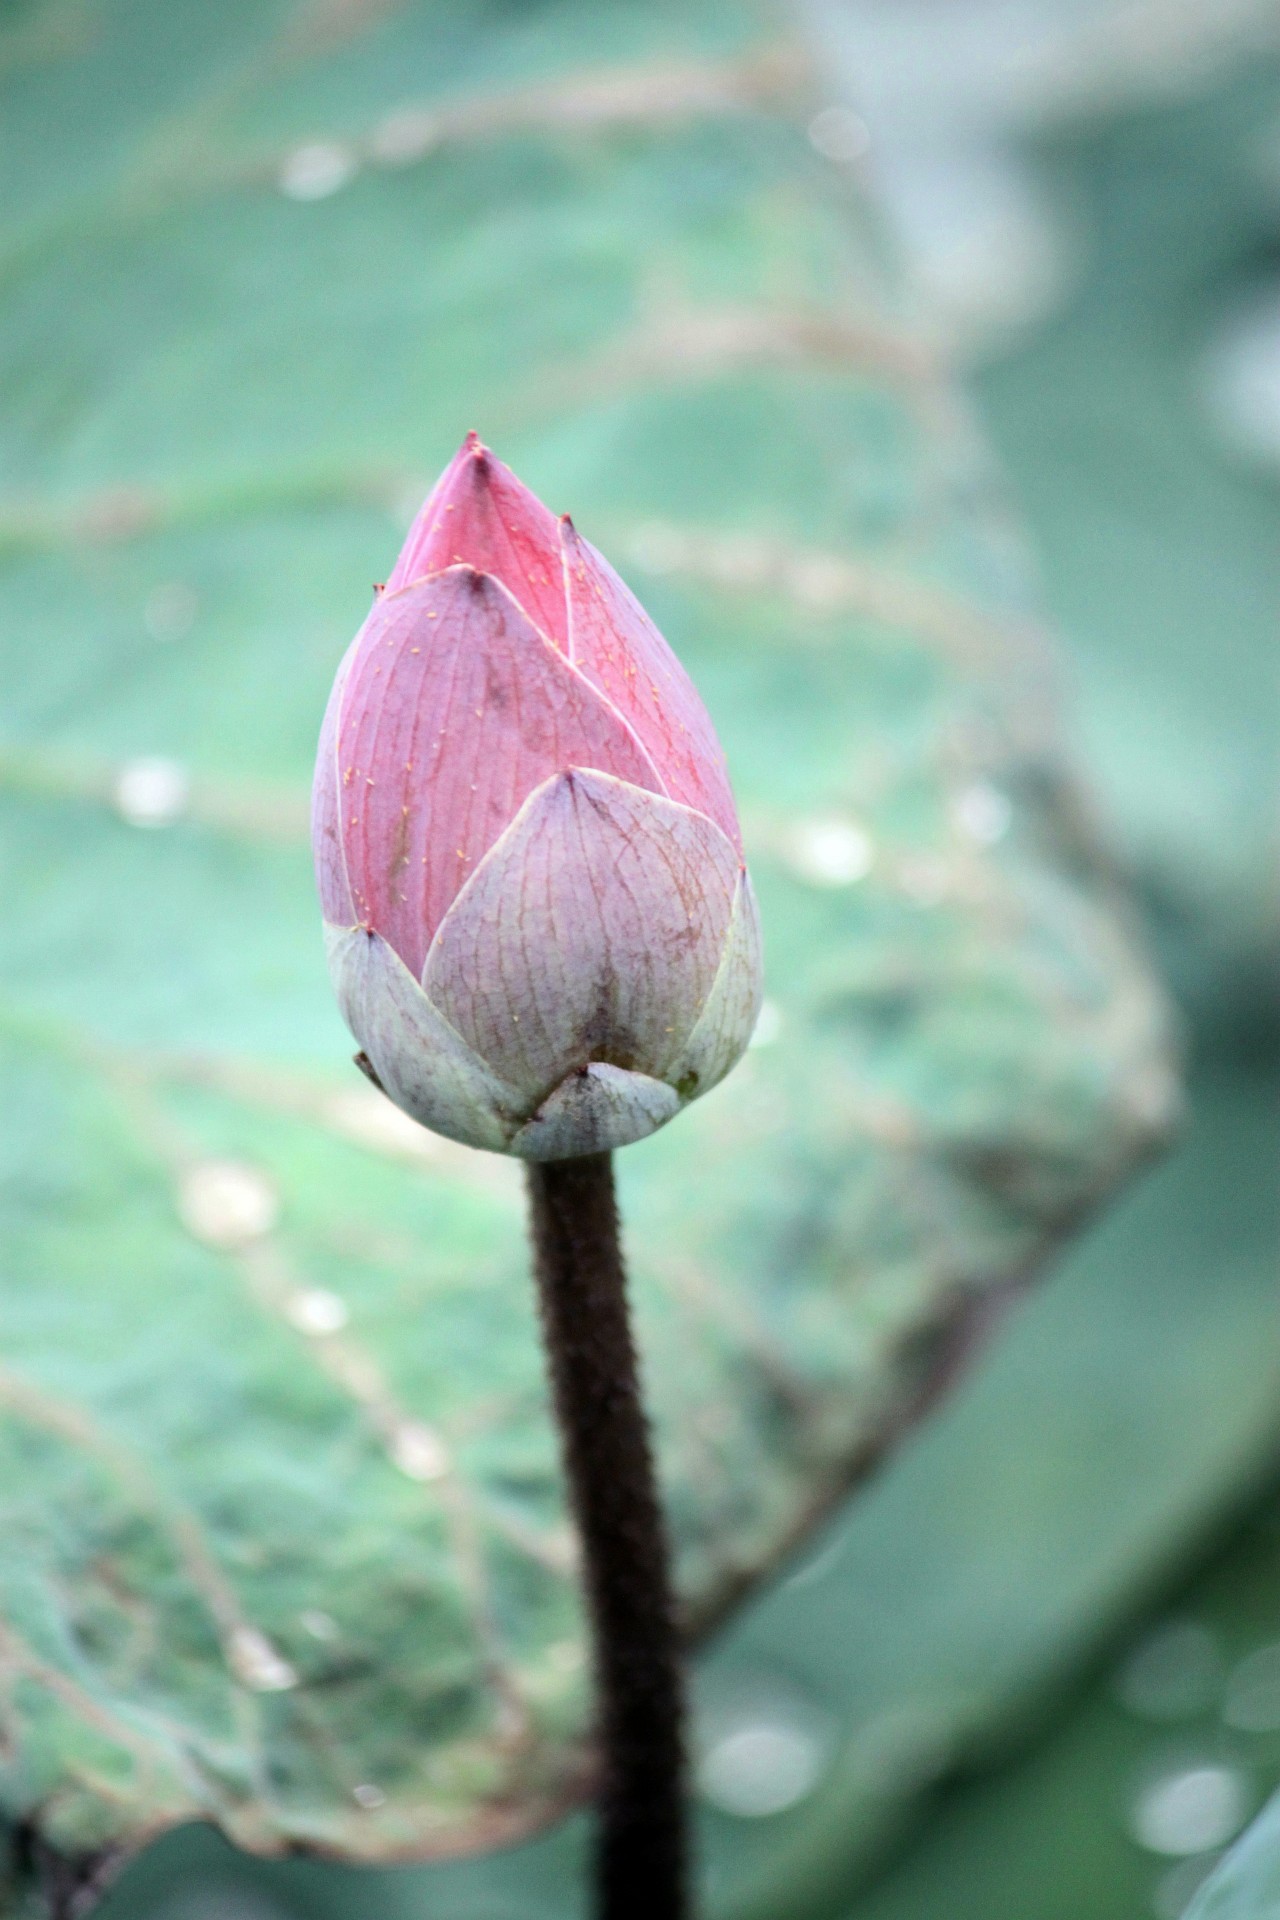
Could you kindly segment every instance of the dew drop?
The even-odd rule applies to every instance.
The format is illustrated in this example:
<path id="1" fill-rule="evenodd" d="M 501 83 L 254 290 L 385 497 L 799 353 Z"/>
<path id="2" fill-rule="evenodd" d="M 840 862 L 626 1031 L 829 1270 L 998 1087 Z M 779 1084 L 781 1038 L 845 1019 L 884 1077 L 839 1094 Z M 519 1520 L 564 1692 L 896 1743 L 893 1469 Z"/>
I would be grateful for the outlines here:
<path id="1" fill-rule="evenodd" d="M 159 757 L 144 757 L 128 762 L 119 772 L 114 789 L 114 804 L 124 820 L 136 827 L 158 828 L 172 823 L 184 813 L 188 804 L 190 787 L 188 773 L 177 761 Z"/>
<path id="2" fill-rule="evenodd" d="M 244 1685 L 257 1692 L 288 1691 L 298 1684 L 299 1676 L 291 1664 L 283 1658 L 264 1633 L 254 1626 L 243 1624 L 232 1629 L 228 1650 L 228 1658 L 234 1674 Z"/>
<path id="3" fill-rule="evenodd" d="M 449 1471 L 449 1457 L 444 1444 L 434 1432 L 421 1422 L 406 1420 L 394 1430 L 389 1443 L 389 1454 L 394 1464 L 409 1478 L 423 1482 L 438 1480 Z"/>
<path id="4" fill-rule="evenodd" d="M 299 1616 L 300 1623 L 306 1632 L 318 1641 L 329 1643 L 339 1638 L 340 1631 L 337 1621 L 328 1613 L 318 1609 L 305 1609 Z"/>
<path id="5" fill-rule="evenodd" d="M 258 1169 L 239 1162 L 210 1160 L 188 1168 L 180 1183 L 178 1201 L 180 1219 L 194 1238 L 217 1249 L 232 1250 L 246 1246 L 270 1232 L 279 1217 L 279 1198 L 273 1186 Z"/>
<path id="6" fill-rule="evenodd" d="M 704 1698 L 695 1717 L 695 1781 L 701 1797 L 718 1811 L 742 1819 L 766 1818 L 785 1812 L 809 1796 L 820 1781 L 832 1751 L 831 1728 L 824 1713 L 791 1683 L 770 1677 L 750 1677 Z"/>
<path id="7" fill-rule="evenodd" d="M 372 1811 L 385 1805 L 387 1797 L 385 1792 L 372 1783 L 361 1783 L 352 1788 L 352 1797 L 362 1809 Z"/>
<path id="8" fill-rule="evenodd" d="M 1248 1815 L 1251 1797 L 1248 1777 L 1243 1770 L 1215 1762 L 1185 1766 L 1148 1782 L 1136 1796 L 1130 1814 L 1130 1829 L 1137 1842 L 1148 1851 L 1167 1856 L 1190 1856 L 1222 1846 L 1237 1833 Z"/>
<path id="9" fill-rule="evenodd" d="M 358 164 L 355 154 L 347 147 L 335 142 L 310 142 L 296 148 L 285 159 L 278 177 L 279 190 L 287 197 L 301 202 L 321 200 L 337 192 L 355 176 Z"/>
<path id="10" fill-rule="evenodd" d="M 349 1319 L 349 1309 L 341 1297 L 326 1289 L 315 1288 L 298 1291 L 291 1296 L 286 1307 L 288 1318 L 302 1332 L 317 1336 L 332 1335 L 345 1327 Z"/>
<path id="11" fill-rule="evenodd" d="M 874 859 L 873 843 L 865 829 L 854 820 L 827 814 L 799 823 L 791 834 L 789 847 L 790 863 L 800 876 L 814 885 L 824 887 L 844 887 L 861 881 L 870 870 Z"/>
<path id="12" fill-rule="evenodd" d="M 1012 806 L 1007 796 L 995 786 L 979 782 L 966 788 L 955 797 L 951 811 L 955 825 L 966 837 L 981 845 L 995 845 L 1007 835 L 1012 821 Z"/>
<path id="13" fill-rule="evenodd" d="M 838 105 L 826 108 L 817 113 L 809 123 L 807 131 L 810 143 L 819 154 L 836 164 L 852 164 L 864 157 L 871 145 L 871 134 L 864 120 L 850 109 Z"/>

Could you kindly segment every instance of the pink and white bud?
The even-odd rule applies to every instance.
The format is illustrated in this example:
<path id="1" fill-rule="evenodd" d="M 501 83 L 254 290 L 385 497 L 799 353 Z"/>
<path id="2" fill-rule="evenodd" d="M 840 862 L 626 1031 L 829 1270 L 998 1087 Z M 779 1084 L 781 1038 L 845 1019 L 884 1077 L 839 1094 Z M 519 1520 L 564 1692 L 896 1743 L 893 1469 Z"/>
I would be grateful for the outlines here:
<path id="1" fill-rule="evenodd" d="M 342 1011 L 378 1082 L 397 1104 L 428 1128 L 471 1145 L 543 1160 L 608 1150 L 644 1137 L 724 1076 L 742 1054 L 758 1015 L 761 965 L 758 919 L 722 752 L 696 690 L 650 619 L 604 560 L 471 435 L 424 504 L 388 582 L 339 668 L 322 729 L 313 798 L 313 840 L 332 979 Z"/>

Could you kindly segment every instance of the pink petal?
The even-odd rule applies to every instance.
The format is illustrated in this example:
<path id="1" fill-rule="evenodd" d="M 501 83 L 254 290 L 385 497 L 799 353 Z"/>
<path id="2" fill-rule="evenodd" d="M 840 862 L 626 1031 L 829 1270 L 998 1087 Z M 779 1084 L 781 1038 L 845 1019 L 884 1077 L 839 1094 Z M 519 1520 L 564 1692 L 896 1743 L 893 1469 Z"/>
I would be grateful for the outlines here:
<path id="1" fill-rule="evenodd" d="M 337 751 L 338 718 L 346 680 L 362 636 L 357 635 L 339 666 L 325 711 L 318 748 L 311 807 L 311 834 L 317 882 L 325 921 L 334 926 L 353 926 L 358 919 L 347 872 L 341 836 L 341 813 Z"/>
<path id="2" fill-rule="evenodd" d="M 494 1073 L 525 1095 L 544 1100 L 568 1075 L 599 1061 L 656 1078 L 678 1057 L 716 982 L 737 891 L 739 863 L 735 848 L 708 817 L 605 774 L 573 770 L 540 787 L 477 870 L 439 927 L 422 978 L 436 1006 Z"/>
<path id="3" fill-rule="evenodd" d="M 722 749 L 694 684 L 639 602 L 598 552 L 580 537 L 567 519 L 562 522 L 568 607 L 568 656 L 621 713 L 652 758 L 671 797 L 709 815 L 741 851 L 741 836 Z"/>
<path id="4" fill-rule="evenodd" d="M 568 766 L 593 766 L 649 789 L 660 784 L 651 764 L 613 711 L 527 619 L 506 590 L 490 577 L 459 566 L 382 597 L 362 630 L 341 697 L 337 745 L 343 845 L 356 920 L 375 927 L 418 977 L 430 940 L 454 897 L 536 787 Z"/>
<path id="5" fill-rule="evenodd" d="M 505 585 L 528 616 L 563 652 L 567 647 L 567 625 L 558 520 L 517 477 L 471 434 L 441 477 L 420 512 L 386 585 L 391 593 L 428 574 L 462 563 L 492 575 Z"/>

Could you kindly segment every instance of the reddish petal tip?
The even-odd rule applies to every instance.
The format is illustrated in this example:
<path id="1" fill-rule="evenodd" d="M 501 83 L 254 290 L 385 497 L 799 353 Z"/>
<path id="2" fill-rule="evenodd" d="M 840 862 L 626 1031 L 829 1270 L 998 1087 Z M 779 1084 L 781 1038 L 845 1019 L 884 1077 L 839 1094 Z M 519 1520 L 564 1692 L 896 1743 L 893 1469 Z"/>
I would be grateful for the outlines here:
<path id="1" fill-rule="evenodd" d="M 473 432 L 468 434 L 415 520 L 388 584 L 393 592 L 424 576 L 464 563 L 479 569 L 504 585 L 535 625 L 563 651 L 567 624 L 557 519 Z"/>

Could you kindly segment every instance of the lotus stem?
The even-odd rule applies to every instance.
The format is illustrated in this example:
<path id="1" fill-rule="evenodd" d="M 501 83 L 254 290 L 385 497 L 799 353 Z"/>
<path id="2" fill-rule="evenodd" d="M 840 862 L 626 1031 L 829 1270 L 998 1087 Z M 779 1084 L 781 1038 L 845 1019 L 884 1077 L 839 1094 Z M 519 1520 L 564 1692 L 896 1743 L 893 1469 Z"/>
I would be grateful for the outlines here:
<path id="1" fill-rule="evenodd" d="M 669 1557 L 631 1330 L 610 1154 L 606 1153 L 528 1165 L 531 1229 L 541 1313 L 570 1497 L 581 1540 L 583 1572 L 592 1635 L 598 1735 L 602 1766 L 596 1864 L 597 1920 L 685 1920 L 689 1912 L 683 1780 L 683 1699 Z"/>

